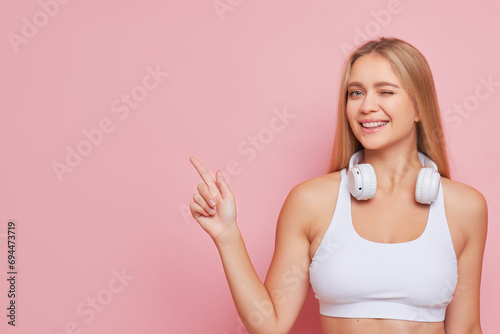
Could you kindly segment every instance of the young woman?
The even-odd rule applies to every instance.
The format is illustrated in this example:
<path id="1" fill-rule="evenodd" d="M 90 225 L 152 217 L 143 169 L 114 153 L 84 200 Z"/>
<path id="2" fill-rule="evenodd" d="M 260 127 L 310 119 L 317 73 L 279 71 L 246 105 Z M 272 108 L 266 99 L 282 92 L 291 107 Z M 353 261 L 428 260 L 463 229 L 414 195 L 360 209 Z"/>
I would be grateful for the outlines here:
<path id="1" fill-rule="evenodd" d="M 337 125 L 329 173 L 298 184 L 288 194 L 278 218 L 274 255 L 264 284 L 260 281 L 250 261 L 236 222 L 236 207 L 233 193 L 218 170 L 215 181 L 201 162 L 194 157 L 189 159 L 205 182 L 199 184 L 190 207 L 193 217 L 212 238 L 219 251 L 231 292 L 240 317 L 250 333 L 288 333 L 300 311 L 311 285 L 319 301 L 323 333 L 377 334 L 388 333 L 464 334 L 481 333 L 479 303 L 482 262 L 487 230 L 487 208 L 485 199 L 476 189 L 450 179 L 440 114 L 432 75 L 424 56 L 410 44 L 396 38 L 382 38 L 366 43 L 357 48 L 346 61 L 340 88 Z"/>

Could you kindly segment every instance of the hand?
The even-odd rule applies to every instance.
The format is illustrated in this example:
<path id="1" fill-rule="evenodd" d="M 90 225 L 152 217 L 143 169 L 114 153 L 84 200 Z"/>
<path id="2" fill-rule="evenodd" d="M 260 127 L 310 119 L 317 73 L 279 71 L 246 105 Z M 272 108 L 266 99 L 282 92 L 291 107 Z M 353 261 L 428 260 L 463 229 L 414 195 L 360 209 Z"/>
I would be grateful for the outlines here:
<path id="1" fill-rule="evenodd" d="M 234 196 L 222 175 L 221 171 L 217 171 L 216 176 L 216 182 L 212 177 L 209 172 L 197 158 L 191 156 L 189 160 L 198 172 L 204 182 L 197 185 L 198 192 L 193 195 L 193 202 L 190 203 L 190 210 L 193 217 L 200 225 L 211 237 L 217 243 L 229 231 L 233 231 L 236 227 L 236 208 Z"/>

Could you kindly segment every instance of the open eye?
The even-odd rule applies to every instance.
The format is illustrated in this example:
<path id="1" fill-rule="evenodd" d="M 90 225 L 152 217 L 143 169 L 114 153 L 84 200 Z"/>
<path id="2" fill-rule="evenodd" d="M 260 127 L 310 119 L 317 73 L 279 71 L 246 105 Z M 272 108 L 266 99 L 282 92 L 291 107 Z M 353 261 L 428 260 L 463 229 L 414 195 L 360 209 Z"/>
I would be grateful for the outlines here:
<path id="1" fill-rule="evenodd" d="M 349 96 L 352 97 L 356 97 L 361 96 L 362 92 L 358 90 L 354 90 L 350 92 L 349 91 Z"/>

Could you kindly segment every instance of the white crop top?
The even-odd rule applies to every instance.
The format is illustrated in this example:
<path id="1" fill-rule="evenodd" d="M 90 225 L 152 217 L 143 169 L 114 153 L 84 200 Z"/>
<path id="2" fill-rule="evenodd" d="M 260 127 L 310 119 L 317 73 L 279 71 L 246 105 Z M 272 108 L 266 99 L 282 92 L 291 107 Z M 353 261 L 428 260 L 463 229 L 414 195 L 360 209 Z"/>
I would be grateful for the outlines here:
<path id="1" fill-rule="evenodd" d="M 310 265 L 310 282 L 320 305 L 320 314 L 331 317 L 396 319 L 427 322 L 439 322 L 444 320 L 446 308 L 452 298 L 457 282 L 457 261 L 444 210 L 443 191 L 441 186 L 436 200 L 430 204 L 428 219 L 424 232 L 415 240 L 398 243 L 381 243 L 367 240 L 358 235 L 353 226 L 351 218 L 351 200 L 345 168 L 341 172 L 341 179 L 336 207 L 330 224 Z"/>

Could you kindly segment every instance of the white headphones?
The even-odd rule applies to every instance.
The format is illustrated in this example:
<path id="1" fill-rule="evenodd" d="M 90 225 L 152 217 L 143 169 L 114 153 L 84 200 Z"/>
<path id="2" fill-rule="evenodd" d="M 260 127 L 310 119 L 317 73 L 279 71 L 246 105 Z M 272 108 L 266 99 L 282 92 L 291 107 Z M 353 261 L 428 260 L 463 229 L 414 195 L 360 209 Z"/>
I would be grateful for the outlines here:
<path id="1" fill-rule="evenodd" d="M 348 181 L 350 193 L 358 200 L 367 200 L 373 198 L 375 194 L 377 186 L 376 176 L 373 167 L 369 164 L 358 164 L 364 157 L 364 151 L 362 150 L 357 152 L 351 157 L 349 162 Z M 437 198 L 440 184 L 440 175 L 438 171 L 437 166 L 432 160 L 425 155 L 419 152 L 418 155 L 420 161 L 423 166 L 418 175 L 415 192 L 415 198 L 418 203 L 425 204 L 429 204 Z"/>

